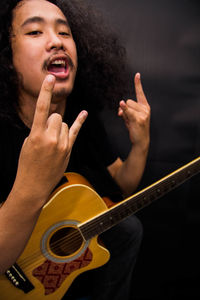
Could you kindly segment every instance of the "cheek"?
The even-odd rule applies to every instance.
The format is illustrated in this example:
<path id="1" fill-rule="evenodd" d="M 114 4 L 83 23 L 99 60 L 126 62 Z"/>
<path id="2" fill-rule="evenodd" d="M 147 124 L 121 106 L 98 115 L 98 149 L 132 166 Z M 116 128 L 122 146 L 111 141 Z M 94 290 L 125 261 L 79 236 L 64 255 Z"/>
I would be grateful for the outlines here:
<path id="1" fill-rule="evenodd" d="M 71 45 L 66 46 L 66 50 L 67 48 L 69 52 L 70 50 L 70 55 L 72 59 L 74 64 L 76 67 L 77 68 L 78 59 L 77 56 L 77 51 L 76 46 L 74 41 L 72 40 L 70 44 Z"/>
<path id="2" fill-rule="evenodd" d="M 38 52 L 34 48 L 29 45 L 22 45 L 24 46 L 19 45 L 15 47 L 13 47 L 13 63 L 15 68 L 17 72 L 24 74 L 26 74 L 37 71 L 37 72 L 40 71 L 41 67 L 41 62 L 40 64 L 41 57 L 40 52 L 38 55 Z"/>

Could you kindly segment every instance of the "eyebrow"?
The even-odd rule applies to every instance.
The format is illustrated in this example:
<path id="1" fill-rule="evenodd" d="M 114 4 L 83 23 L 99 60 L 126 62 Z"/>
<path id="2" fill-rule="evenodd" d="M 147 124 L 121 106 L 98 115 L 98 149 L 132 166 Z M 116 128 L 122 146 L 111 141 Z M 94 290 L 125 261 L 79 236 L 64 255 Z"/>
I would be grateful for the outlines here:
<path id="1" fill-rule="evenodd" d="M 36 23 L 45 23 L 45 22 L 44 18 L 38 16 L 34 16 L 34 17 L 29 18 L 25 20 L 23 24 L 22 23 L 21 27 L 24 27 L 29 24 Z M 68 27 L 69 27 L 69 25 L 67 21 L 68 20 L 66 20 L 59 18 L 55 20 L 55 23 L 59 25 L 64 25 Z"/>

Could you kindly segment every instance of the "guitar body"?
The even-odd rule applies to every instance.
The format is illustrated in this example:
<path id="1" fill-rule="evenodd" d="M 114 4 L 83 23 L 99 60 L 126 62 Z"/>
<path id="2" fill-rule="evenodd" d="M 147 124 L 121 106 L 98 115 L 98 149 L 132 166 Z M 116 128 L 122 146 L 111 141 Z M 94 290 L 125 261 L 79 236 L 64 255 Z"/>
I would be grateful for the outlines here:
<path id="1" fill-rule="evenodd" d="M 29 241 L 21 256 L 17 261 L 5 274 L 0 276 L 0 300 L 60 300 L 67 291 L 75 278 L 83 272 L 99 267 L 106 263 L 110 257 L 108 250 L 103 247 L 98 241 L 98 235 L 115 225 L 127 217 L 150 204 L 200 172 L 200 156 L 192 161 L 139 192 L 116 204 L 112 203 L 108 198 L 102 199 L 94 190 L 84 177 L 75 173 L 69 173 L 63 174 L 68 181 L 53 192 L 47 204 L 43 208 L 37 223 Z"/>
<path id="2" fill-rule="evenodd" d="M 89 240 L 85 240 L 78 227 L 81 224 L 101 213 L 105 212 L 108 208 L 102 199 L 82 176 L 74 173 L 66 173 L 67 183 L 58 188 L 52 195 L 49 201 L 44 207 L 29 241 L 25 249 L 17 262 L 17 264 L 33 287 L 30 291 L 26 292 L 19 288 L 17 281 L 14 277 L 11 268 L 7 275 L 0 275 L 0 296 L 1 300 L 40 300 L 44 299 L 49 300 L 60 300 L 67 291 L 75 278 L 81 273 L 101 266 L 109 260 L 110 255 L 107 249 L 98 243 L 97 236 Z M 7 276 L 11 279 L 10 281 Z"/>

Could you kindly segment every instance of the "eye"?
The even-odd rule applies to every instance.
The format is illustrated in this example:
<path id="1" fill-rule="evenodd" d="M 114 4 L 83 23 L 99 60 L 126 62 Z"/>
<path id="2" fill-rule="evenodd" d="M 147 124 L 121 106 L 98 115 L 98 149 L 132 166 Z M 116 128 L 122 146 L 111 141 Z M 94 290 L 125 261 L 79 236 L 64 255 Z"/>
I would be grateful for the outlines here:
<path id="1" fill-rule="evenodd" d="M 66 36 L 70 36 L 70 33 L 68 32 L 59 32 L 59 35 Z"/>
<path id="2" fill-rule="evenodd" d="M 26 34 L 26 35 L 30 35 L 35 36 L 42 34 L 42 32 L 40 31 L 34 30 L 36 31 L 31 31 L 27 33 Z"/>

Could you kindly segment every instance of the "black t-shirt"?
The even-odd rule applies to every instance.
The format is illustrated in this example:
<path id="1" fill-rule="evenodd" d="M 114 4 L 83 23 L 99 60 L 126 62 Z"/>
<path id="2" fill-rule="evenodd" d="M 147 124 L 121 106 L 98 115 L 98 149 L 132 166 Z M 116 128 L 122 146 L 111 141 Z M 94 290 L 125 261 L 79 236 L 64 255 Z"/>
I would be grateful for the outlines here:
<path id="1" fill-rule="evenodd" d="M 96 116 L 95 118 L 88 117 L 80 131 L 73 147 L 69 164 L 67 168 L 66 172 L 75 172 L 84 176 L 91 183 L 99 195 L 110 197 L 113 201 L 117 201 L 121 199 L 121 192 L 119 188 L 113 180 L 106 167 L 116 161 L 117 155 L 111 151 L 103 125 Z M 15 179 L 20 151 L 25 138 L 29 135 L 30 130 L 18 118 L 17 122 L 17 126 L 7 122 L 0 121 L 0 138 L 1 142 L 0 149 L 0 162 L 2 178 L 0 182 L 0 202 L 5 201 L 13 185 Z M 23 185 L 27 185 L 25 181 Z"/>

